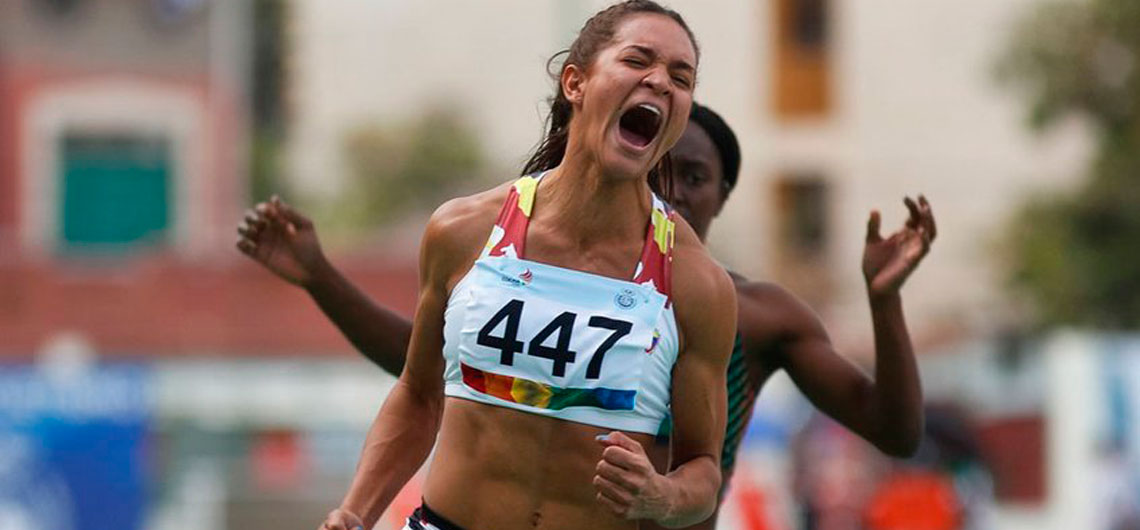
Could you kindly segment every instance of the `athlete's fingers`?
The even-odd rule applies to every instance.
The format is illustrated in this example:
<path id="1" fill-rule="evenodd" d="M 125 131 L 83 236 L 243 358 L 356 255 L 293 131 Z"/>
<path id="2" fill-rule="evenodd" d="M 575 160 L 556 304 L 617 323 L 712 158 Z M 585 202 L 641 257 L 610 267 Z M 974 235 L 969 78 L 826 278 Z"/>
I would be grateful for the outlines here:
<path id="1" fill-rule="evenodd" d="M 932 242 L 932 238 L 929 231 L 925 225 L 920 225 L 917 231 L 922 243 L 922 254 L 923 256 L 928 253 Z"/>
<path id="2" fill-rule="evenodd" d="M 876 243 L 882 241 L 882 238 L 880 233 L 881 219 L 881 213 L 877 210 L 872 210 L 868 219 L 866 239 L 867 243 Z"/>
<path id="3" fill-rule="evenodd" d="M 252 257 L 257 248 L 255 243 L 249 239 L 244 237 L 239 237 L 235 245 L 238 250 Z"/>
<path id="4" fill-rule="evenodd" d="M 271 207 L 269 203 L 263 201 L 256 204 L 253 209 L 260 215 L 267 216 L 270 212 Z"/>
<path id="5" fill-rule="evenodd" d="M 598 439 L 607 447 L 616 446 L 624 448 L 635 453 L 644 453 L 644 448 L 635 440 L 624 433 L 619 431 L 612 431 L 603 438 Z"/>
<path id="6" fill-rule="evenodd" d="M 257 211 L 251 209 L 245 211 L 245 220 L 252 228 L 260 230 L 266 227 L 267 220 L 261 215 L 259 215 Z"/>
<path id="7" fill-rule="evenodd" d="M 909 212 L 909 216 L 906 222 L 906 226 L 909 228 L 917 228 L 921 221 L 921 215 L 917 205 L 914 200 L 908 196 L 904 198 L 904 203 Z"/>
<path id="8" fill-rule="evenodd" d="M 255 216 L 248 216 L 242 221 L 248 233 L 255 235 L 260 234 L 266 227 L 266 223 Z"/>
<path id="9" fill-rule="evenodd" d="M 268 222 L 264 216 L 258 215 L 253 209 L 247 210 L 242 220 L 242 224 L 244 224 L 247 230 L 255 234 L 262 232 L 268 226 Z"/>
<path id="10" fill-rule="evenodd" d="M 339 509 L 329 512 L 319 530 L 363 530 L 363 526 L 359 523 L 359 517 L 343 511 Z"/>
<path id="11" fill-rule="evenodd" d="M 645 457 L 639 458 L 639 455 L 623 447 L 617 446 L 611 446 L 604 449 L 602 455 L 603 461 L 623 469 L 632 471 L 642 468 L 642 461 Z"/>
<path id="12" fill-rule="evenodd" d="M 596 491 L 615 503 L 627 506 L 633 503 L 634 496 L 632 493 L 618 484 L 608 480 L 603 477 L 595 476 L 593 481 Z"/>
<path id="13" fill-rule="evenodd" d="M 289 222 L 295 225 L 299 228 L 306 229 L 310 228 L 312 224 L 308 218 L 298 212 L 285 202 L 281 201 L 279 197 L 275 195 L 270 200 L 280 214 Z"/>
<path id="14" fill-rule="evenodd" d="M 639 493 L 641 488 L 630 475 L 629 471 L 603 460 L 599 462 L 596 468 L 596 477 L 600 477 L 625 489 L 633 493 Z"/>
<path id="15" fill-rule="evenodd" d="M 629 512 L 629 506 L 624 506 L 610 499 L 600 492 L 595 495 L 597 500 L 597 501 L 607 507 L 614 513 L 624 517 Z"/>
<path id="16" fill-rule="evenodd" d="M 276 195 L 266 204 L 265 211 L 265 215 L 273 224 L 276 227 L 283 230 L 291 236 L 295 236 L 300 226 L 297 222 L 291 221 L 285 214 L 283 210 L 285 206 Z"/>
<path id="17" fill-rule="evenodd" d="M 628 515 L 632 507 L 632 498 L 626 493 L 622 491 L 614 485 L 605 483 L 604 481 L 595 480 L 596 499 L 616 514 L 624 517 Z"/>
<path id="18" fill-rule="evenodd" d="M 321 530 L 348 530 L 345 525 L 338 521 L 334 521 L 332 522 L 326 522 L 321 525 Z"/>
<path id="19" fill-rule="evenodd" d="M 260 202 L 255 208 L 259 215 L 269 224 L 280 229 L 288 223 L 276 210 L 272 203 Z"/>
<path id="20" fill-rule="evenodd" d="M 929 233 L 932 242 L 937 236 L 937 228 L 932 208 L 928 201 L 924 195 L 919 195 L 919 201 L 924 213 L 923 219 Z"/>

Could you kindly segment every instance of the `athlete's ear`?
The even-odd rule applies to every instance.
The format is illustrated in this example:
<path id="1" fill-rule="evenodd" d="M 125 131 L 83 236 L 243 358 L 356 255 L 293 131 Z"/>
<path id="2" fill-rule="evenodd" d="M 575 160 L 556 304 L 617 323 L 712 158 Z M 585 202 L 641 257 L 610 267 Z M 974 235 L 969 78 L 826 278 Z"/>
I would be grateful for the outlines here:
<path id="1" fill-rule="evenodd" d="M 568 64 L 563 68 L 560 80 L 561 89 L 563 94 L 572 105 L 577 106 L 581 105 L 584 95 L 585 72 L 575 64 Z"/>

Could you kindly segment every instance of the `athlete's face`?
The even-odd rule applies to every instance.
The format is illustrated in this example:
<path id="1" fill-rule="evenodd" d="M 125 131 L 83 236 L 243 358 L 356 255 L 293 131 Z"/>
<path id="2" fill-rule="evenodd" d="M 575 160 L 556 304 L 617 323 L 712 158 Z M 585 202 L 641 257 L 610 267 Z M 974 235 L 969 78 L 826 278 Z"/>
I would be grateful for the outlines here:
<path id="1" fill-rule="evenodd" d="M 672 185 L 673 199 L 672 204 L 692 227 L 703 242 L 712 220 L 718 215 L 727 197 L 723 190 L 723 171 L 719 154 L 714 143 L 704 129 L 696 123 L 690 122 L 671 152 L 673 166 Z"/>
<path id="2" fill-rule="evenodd" d="M 687 122 L 696 78 L 696 57 L 694 48 L 685 30 L 669 17 L 656 14 L 640 14 L 627 17 L 618 27 L 612 42 L 600 51 L 585 72 L 571 65 L 563 71 L 563 91 L 574 107 L 571 133 L 585 150 L 609 175 L 625 178 L 642 178 L 679 138 Z"/>

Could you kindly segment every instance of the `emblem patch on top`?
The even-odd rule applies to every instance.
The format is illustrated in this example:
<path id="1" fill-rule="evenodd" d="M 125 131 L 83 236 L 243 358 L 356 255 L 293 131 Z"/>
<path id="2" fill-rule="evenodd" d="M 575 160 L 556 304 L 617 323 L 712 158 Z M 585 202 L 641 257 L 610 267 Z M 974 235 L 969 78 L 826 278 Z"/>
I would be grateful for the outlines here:
<path id="1" fill-rule="evenodd" d="M 628 310 L 634 308 L 638 302 L 635 292 L 631 289 L 623 289 L 616 294 L 614 300 L 615 306 L 621 309 Z"/>

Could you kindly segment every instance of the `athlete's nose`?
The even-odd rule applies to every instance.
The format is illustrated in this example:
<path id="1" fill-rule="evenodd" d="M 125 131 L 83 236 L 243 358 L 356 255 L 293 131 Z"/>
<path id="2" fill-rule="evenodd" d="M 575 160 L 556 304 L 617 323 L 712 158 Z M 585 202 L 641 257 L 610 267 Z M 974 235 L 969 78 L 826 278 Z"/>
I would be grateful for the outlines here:
<path id="1" fill-rule="evenodd" d="M 651 69 L 642 80 L 642 83 L 657 93 L 664 96 L 669 94 L 671 90 L 669 80 L 668 74 L 663 67 L 656 67 Z"/>

